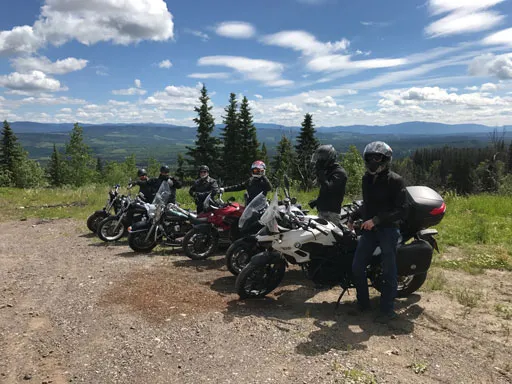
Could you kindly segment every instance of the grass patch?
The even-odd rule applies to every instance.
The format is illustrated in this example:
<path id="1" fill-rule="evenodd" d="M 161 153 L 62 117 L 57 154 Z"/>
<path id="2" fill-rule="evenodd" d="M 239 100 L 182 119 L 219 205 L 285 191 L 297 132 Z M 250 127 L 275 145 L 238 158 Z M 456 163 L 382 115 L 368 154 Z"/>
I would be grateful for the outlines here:
<path id="1" fill-rule="evenodd" d="M 349 369 L 342 372 L 345 379 L 344 383 L 351 384 L 378 384 L 374 375 L 373 375 L 357 369 Z"/>
<path id="2" fill-rule="evenodd" d="M 443 272 L 439 270 L 431 270 L 428 275 L 427 279 L 422 288 L 423 291 L 440 291 L 444 290 L 448 281 Z"/>
<path id="3" fill-rule="evenodd" d="M 460 289 L 455 292 L 455 296 L 456 296 L 458 302 L 462 305 L 468 308 L 474 308 L 479 304 L 477 303 L 481 300 L 482 296 L 481 292 L 472 291 L 466 288 L 462 289 Z"/>
<path id="4" fill-rule="evenodd" d="M 503 245 L 475 245 L 471 246 L 462 247 L 462 257 L 452 260 L 443 260 L 438 259 L 434 261 L 434 265 L 444 268 L 463 270 L 469 273 L 474 274 L 483 273 L 484 270 L 489 269 L 503 270 L 512 271 L 512 252 Z"/>
<path id="5" fill-rule="evenodd" d="M 499 303 L 495 305 L 495 309 L 499 316 L 504 318 L 504 319 L 508 320 L 512 319 L 512 306 L 507 304 L 501 303 Z"/>
<path id="6" fill-rule="evenodd" d="M 421 374 L 425 373 L 428 367 L 428 364 L 424 362 L 417 362 L 410 364 L 408 367 L 412 369 L 416 374 Z"/>

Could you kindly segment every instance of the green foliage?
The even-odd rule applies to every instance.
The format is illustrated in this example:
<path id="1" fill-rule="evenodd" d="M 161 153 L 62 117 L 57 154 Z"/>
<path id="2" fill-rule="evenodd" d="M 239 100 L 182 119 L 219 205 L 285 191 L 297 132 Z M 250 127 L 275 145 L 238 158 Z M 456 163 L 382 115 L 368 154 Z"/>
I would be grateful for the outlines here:
<path id="1" fill-rule="evenodd" d="M 283 135 L 277 147 L 276 152 L 271 164 L 272 170 L 271 176 L 274 186 L 282 182 L 284 174 L 289 174 L 291 167 L 294 162 L 294 156 L 291 142 L 287 137 Z"/>
<path id="2" fill-rule="evenodd" d="M 222 172 L 220 167 L 219 154 L 219 140 L 212 135 L 215 125 L 214 119 L 210 111 L 213 107 L 209 105 L 209 97 L 205 84 L 201 90 L 201 96 L 199 97 L 200 105 L 194 109 L 198 116 L 194 120 L 197 126 L 197 133 L 194 147 L 187 147 L 187 155 L 190 159 L 187 160 L 192 167 L 191 173 L 195 175 L 199 166 L 204 164 L 209 166 L 210 172 L 214 177 Z"/>
<path id="3" fill-rule="evenodd" d="M 239 143 L 240 145 L 238 149 L 241 155 L 240 162 L 241 177 L 239 181 L 245 179 L 250 172 L 250 167 L 253 162 L 258 159 L 259 151 L 259 143 L 257 137 L 256 128 L 254 125 L 248 99 L 244 96 L 240 105 L 239 122 L 240 136 Z"/>
<path id="4" fill-rule="evenodd" d="M 226 114 L 223 118 L 223 122 L 225 126 L 222 130 L 221 136 L 223 141 L 222 157 L 223 163 L 222 162 L 224 173 L 221 175 L 227 184 L 233 184 L 239 182 L 246 175 L 243 174 L 242 153 L 241 142 L 243 142 L 243 138 L 241 134 L 240 127 L 239 116 L 237 110 L 237 102 L 235 93 L 230 93 L 229 105 L 224 109 Z"/>
<path id="5" fill-rule="evenodd" d="M 365 168 L 364 161 L 360 153 L 355 146 L 349 146 L 349 151 L 341 156 L 341 164 L 346 171 L 348 176 L 346 188 L 346 196 L 356 197 L 360 198 L 362 194 L 362 178 L 365 172 Z"/>
<path id="6" fill-rule="evenodd" d="M 155 177 L 160 174 L 159 173 L 159 172 L 161 165 L 155 158 L 151 157 L 147 160 L 147 168 L 146 168 L 149 177 Z M 181 156 L 182 160 L 184 160 L 180 153 L 178 156 Z"/>
<path id="7" fill-rule="evenodd" d="M 180 153 L 178 153 L 177 158 L 177 168 L 175 173 L 176 177 L 180 180 L 184 180 L 185 178 L 185 160 L 182 154 Z"/>
<path id="8" fill-rule="evenodd" d="M 311 161 L 311 157 L 319 145 L 318 139 L 315 136 L 316 131 L 315 131 L 311 113 L 307 113 L 304 117 L 304 120 L 301 125 L 301 129 L 295 147 L 296 154 L 295 157 L 295 165 L 296 177 L 301 181 L 301 188 L 309 191 L 312 187 L 316 177 L 314 167 Z"/>
<path id="9" fill-rule="evenodd" d="M 23 151 L 21 145 L 17 142 L 17 138 L 7 121 L 3 121 L 2 142 L 0 149 L 0 171 L 2 171 L 2 176 L 0 180 L 4 180 L 3 185 L 7 186 L 12 185 L 18 186 L 16 182 L 17 168 L 23 159 Z"/>
<path id="10" fill-rule="evenodd" d="M 93 181 L 96 174 L 95 168 L 96 164 L 91 152 L 90 147 L 84 143 L 83 134 L 83 128 L 76 122 L 70 136 L 69 142 L 66 144 L 64 158 L 65 162 L 64 173 L 64 177 L 65 183 L 75 186 L 83 186 Z"/>

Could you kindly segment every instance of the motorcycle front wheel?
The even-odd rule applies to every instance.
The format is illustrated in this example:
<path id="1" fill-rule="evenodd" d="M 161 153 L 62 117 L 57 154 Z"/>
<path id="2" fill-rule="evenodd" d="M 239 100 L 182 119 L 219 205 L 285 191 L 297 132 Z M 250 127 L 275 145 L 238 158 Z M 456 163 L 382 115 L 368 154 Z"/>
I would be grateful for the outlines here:
<path id="1" fill-rule="evenodd" d="M 217 248 L 218 244 L 218 236 L 216 236 L 212 233 L 205 233 L 194 230 L 196 229 L 192 229 L 187 232 L 183 239 L 182 245 L 184 251 L 186 255 L 193 260 L 203 260 L 207 258 L 213 254 Z"/>
<path id="2" fill-rule="evenodd" d="M 87 222 L 87 226 L 90 231 L 94 233 L 98 232 L 97 231 L 97 228 L 100 222 L 104 219 L 110 215 L 104 211 L 96 211 L 88 217 Z"/>
<path id="3" fill-rule="evenodd" d="M 104 219 L 99 223 L 97 231 L 98 237 L 102 240 L 106 242 L 110 242 L 119 240 L 123 236 L 125 229 L 123 223 L 119 223 L 119 217 L 111 216 Z"/>
<path id="4" fill-rule="evenodd" d="M 249 242 L 244 239 L 239 239 L 230 245 L 226 253 L 226 264 L 227 268 L 232 274 L 236 276 L 240 274 L 243 269 L 250 261 L 253 256 L 261 251 L 254 242 Z"/>
<path id="5" fill-rule="evenodd" d="M 278 262 L 278 263 L 258 265 L 250 263 L 245 267 L 237 277 L 235 287 L 237 293 L 241 299 L 258 298 L 264 297 L 278 286 L 284 277 L 286 265 L 282 262 Z"/>
<path id="6" fill-rule="evenodd" d="M 421 273 L 421 274 L 406 276 L 398 276 L 398 284 L 397 297 L 403 298 L 409 296 L 420 288 L 425 282 L 427 277 L 427 273 Z"/>
<path id="7" fill-rule="evenodd" d="M 148 231 L 138 232 L 128 234 L 128 243 L 131 249 L 136 252 L 147 253 L 151 252 L 156 246 L 157 244 L 154 237 L 154 233 L 148 236 Z"/>

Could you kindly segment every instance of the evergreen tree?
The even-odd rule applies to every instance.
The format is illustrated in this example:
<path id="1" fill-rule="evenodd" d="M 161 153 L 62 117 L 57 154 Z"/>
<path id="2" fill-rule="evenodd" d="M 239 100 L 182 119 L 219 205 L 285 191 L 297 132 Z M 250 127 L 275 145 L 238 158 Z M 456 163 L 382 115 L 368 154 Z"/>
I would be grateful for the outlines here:
<path id="1" fill-rule="evenodd" d="M 289 170 L 292 165 L 294 160 L 294 156 L 291 141 L 287 137 L 283 135 L 277 146 L 275 155 L 271 163 L 272 173 L 272 178 L 275 184 L 277 185 L 281 183 L 284 175 L 289 174 Z"/>
<path id="2" fill-rule="evenodd" d="M 258 156 L 258 158 L 264 162 L 267 166 L 267 170 L 270 165 L 269 160 L 267 149 L 265 143 L 263 143 L 261 147 L 261 150 Z"/>
<path id="3" fill-rule="evenodd" d="M 347 153 L 342 156 L 342 166 L 346 171 L 348 177 L 346 187 L 346 193 L 347 197 L 358 198 L 362 197 L 362 178 L 365 172 L 365 168 L 364 161 L 360 153 L 354 145 L 351 145 Z"/>
<path id="4" fill-rule="evenodd" d="M 77 186 L 85 185 L 93 180 L 93 178 L 95 171 L 95 164 L 94 159 L 91 154 L 91 149 L 84 143 L 83 134 L 83 128 L 76 122 L 71 133 L 69 143 L 66 144 L 65 153 L 65 183 Z"/>
<path id="5" fill-rule="evenodd" d="M 103 177 L 104 173 L 104 165 L 102 160 L 98 155 L 96 163 L 96 170 L 97 174 L 101 177 Z M 54 149 L 55 151 L 55 147 L 54 145 Z"/>
<path id="6" fill-rule="evenodd" d="M 7 185 L 15 184 L 16 169 L 20 164 L 23 158 L 23 151 L 20 144 L 18 143 L 17 138 L 7 121 L 3 121 L 2 142 L 0 153 L 0 170 L 3 174 L 5 179 L 4 183 Z"/>
<path id="7" fill-rule="evenodd" d="M 47 168 L 47 172 L 50 184 L 53 186 L 59 186 L 63 185 L 63 166 L 60 152 L 56 149 L 56 145 L 54 143 L 53 147 L 53 151 L 49 162 Z"/>
<path id="8" fill-rule="evenodd" d="M 201 91 L 201 96 L 199 97 L 200 105 L 194 108 L 195 112 L 199 115 L 193 120 L 197 125 L 197 133 L 194 147 L 187 147 L 187 156 L 191 157 L 188 161 L 193 168 L 192 173 L 196 176 L 198 167 L 203 164 L 209 166 L 211 174 L 215 176 L 219 171 L 219 151 L 218 147 L 219 143 L 218 139 L 212 136 L 215 125 L 214 119 L 210 112 L 212 108 L 208 103 L 209 99 L 208 93 L 205 85 L 203 84 Z"/>
<path id="9" fill-rule="evenodd" d="M 507 173 L 508 173 L 512 174 L 512 140 L 510 144 L 509 144 L 507 160 Z"/>
<path id="10" fill-rule="evenodd" d="M 222 175 L 223 178 L 228 185 L 240 182 L 243 177 L 241 173 L 242 169 L 241 159 L 243 151 L 240 145 L 240 139 L 239 118 L 237 110 L 237 102 L 235 93 L 230 93 L 229 104 L 225 109 L 226 114 L 223 118 L 223 122 L 225 126 L 222 131 L 223 146 L 222 167 L 224 171 Z"/>
<path id="11" fill-rule="evenodd" d="M 314 126 L 311 114 L 307 113 L 304 117 L 304 121 L 301 123 L 302 127 L 299 134 L 295 148 L 296 152 L 296 165 L 295 163 L 296 177 L 300 179 L 302 189 L 308 190 L 312 188 L 314 181 L 316 177 L 314 167 L 311 161 L 311 157 L 320 144 L 315 136 L 315 132 Z"/>
<path id="12" fill-rule="evenodd" d="M 182 154 L 180 153 L 178 153 L 177 158 L 177 169 L 175 174 L 177 178 L 181 181 L 183 181 L 185 177 L 185 168 L 184 170 L 185 164 L 185 160 Z"/>
<path id="13" fill-rule="evenodd" d="M 159 175 L 159 173 L 161 165 L 155 158 L 151 157 L 148 159 L 148 163 L 146 171 L 148 172 L 148 176 L 150 177 L 154 177 L 158 175 Z"/>
<path id="14" fill-rule="evenodd" d="M 256 128 L 254 125 L 248 99 L 244 96 L 240 107 L 239 122 L 240 127 L 241 159 L 241 165 L 240 169 L 243 173 L 245 179 L 250 172 L 250 167 L 253 162 L 258 159 L 259 151 L 259 144 L 257 138 Z"/>

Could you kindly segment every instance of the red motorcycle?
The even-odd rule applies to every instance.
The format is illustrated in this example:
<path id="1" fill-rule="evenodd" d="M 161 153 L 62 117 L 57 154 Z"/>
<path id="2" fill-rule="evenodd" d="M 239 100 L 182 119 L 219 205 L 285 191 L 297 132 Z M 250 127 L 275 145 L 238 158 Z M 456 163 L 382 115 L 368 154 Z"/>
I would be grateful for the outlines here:
<path id="1" fill-rule="evenodd" d="M 232 201 L 223 202 L 220 195 L 216 202 L 210 193 L 206 198 L 203 205 L 205 211 L 197 216 L 197 218 L 207 218 L 206 222 L 194 225 L 192 229 L 187 232 L 183 239 L 182 245 L 185 253 L 188 257 L 194 260 L 204 260 L 215 252 L 219 244 L 224 244 L 228 245 L 239 237 L 239 233 L 238 222 L 244 210 L 244 206 Z"/>

